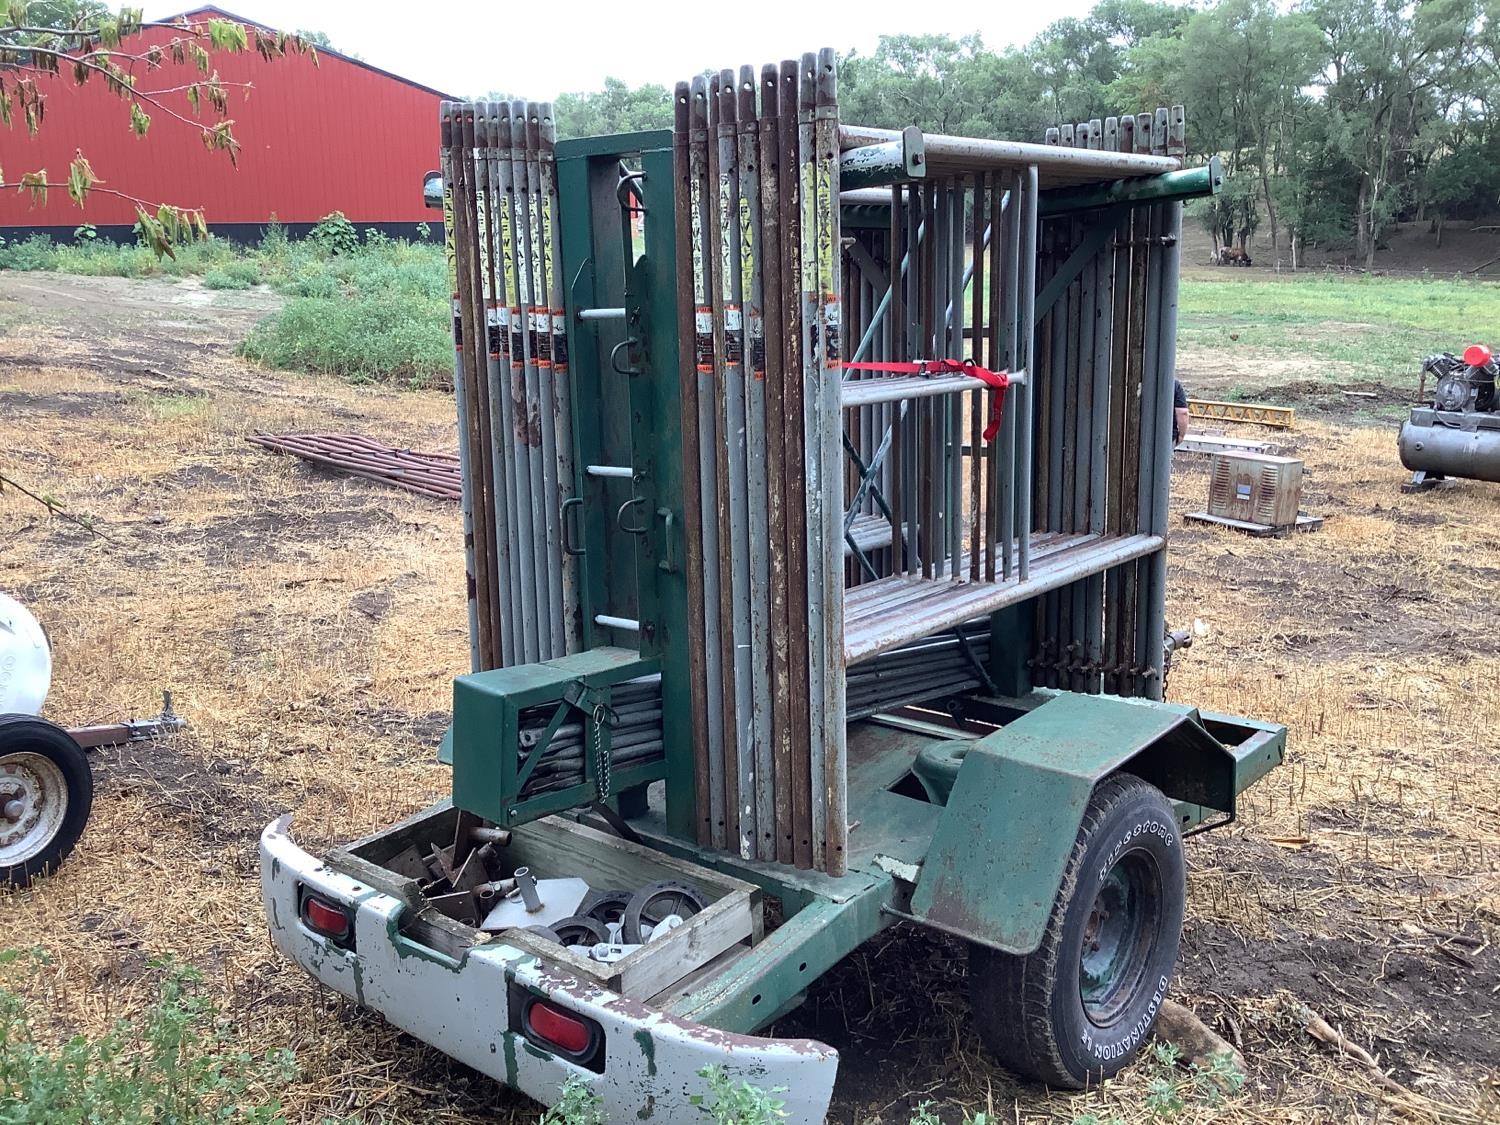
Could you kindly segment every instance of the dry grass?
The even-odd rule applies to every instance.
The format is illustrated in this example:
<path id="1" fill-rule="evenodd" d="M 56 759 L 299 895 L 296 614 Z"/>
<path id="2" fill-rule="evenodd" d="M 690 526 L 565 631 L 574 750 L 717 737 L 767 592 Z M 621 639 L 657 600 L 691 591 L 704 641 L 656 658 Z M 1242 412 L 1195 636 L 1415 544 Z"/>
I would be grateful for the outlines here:
<path id="1" fill-rule="evenodd" d="M 297 835 L 313 849 L 375 828 L 442 795 L 448 774 L 432 762 L 454 672 L 466 662 L 457 511 L 442 503 L 322 474 L 243 442 L 250 429 L 351 429 L 413 448 L 453 448 L 452 403 L 441 395 L 350 388 L 333 381 L 270 376 L 231 359 L 212 307 L 65 330 L 24 309 L 0 308 L 28 327 L 0 337 L 0 416 L 6 420 L 5 468 L 99 522 L 108 541 L 55 519 L 10 492 L 0 495 L 0 585 L 30 602 L 49 627 L 58 659 L 49 713 L 61 722 L 94 722 L 153 710 L 159 688 L 172 687 L 192 730 L 168 745 L 100 753 L 95 822 L 64 871 L 5 902 L 9 946 L 45 946 L 54 958 L 21 986 L 65 1030 L 91 1030 L 153 997 L 163 954 L 202 967 L 247 1046 L 295 1048 L 304 1076 L 284 1094 L 293 1121 L 344 1113 L 367 1121 L 533 1121 L 529 1104 L 322 992 L 271 950 L 259 909 L 254 836 L 280 810 L 297 809 Z M 1194 844 L 1183 997 L 1249 1057 L 1248 1090 L 1225 1110 L 1193 1104 L 1175 1119 L 1263 1122 L 1495 1120 L 1500 993 L 1500 743 L 1490 718 L 1500 643 L 1486 632 L 1500 587 L 1500 490 L 1473 484 L 1442 496 L 1404 497 L 1390 431 L 1306 424 L 1293 437 L 1310 470 L 1305 508 L 1330 517 L 1323 532 L 1287 541 L 1251 540 L 1207 529 L 1179 529 L 1172 545 L 1171 621 L 1207 627 L 1173 672 L 1172 696 L 1206 707 L 1278 719 L 1291 726 L 1290 763 L 1247 797 L 1238 824 Z M 927 1097 L 951 1120 L 963 1106 L 1019 1122 L 1149 1119 L 1149 1067 L 1084 1096 L 1045 1097 L 991 1065 L 969 1030 L 960 946 L 901 928 L 880 937 L 823 980 L 782 1030 L 820 1034 L 845 1052 L 838 1120 L 906 1122 L 910 1106 Z M 1383 1090 L 1362 1066 L 1309 1039 L 1288 1005 L 1293 994 L 1373 1053 L 1410 1095 Z M 1204 471 L 1184 461 L 1174 488 L 1178 510 L 1202 506 Z"/>

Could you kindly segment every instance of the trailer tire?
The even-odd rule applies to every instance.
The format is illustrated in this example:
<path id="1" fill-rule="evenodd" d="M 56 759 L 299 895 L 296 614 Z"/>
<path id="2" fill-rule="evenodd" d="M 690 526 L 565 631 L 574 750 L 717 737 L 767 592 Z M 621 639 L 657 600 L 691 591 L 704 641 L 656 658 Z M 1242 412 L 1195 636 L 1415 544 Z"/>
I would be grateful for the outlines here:
<path id="1" fill-rule="evenodd" d="M 1135 775 L 1120 773 L 1101 781 L 1091 796 L 1039 947 L 1033 953 L 1017 956 L 974 944 L 970 953 L 971 1000 L 979 1034 L 986 1047 L 1008 1069 L 1058 1088 L 1082 1088 L 1110 1077 L 1130 1062 L 1149 1038 L 1176 966 L 1184 911 L 1186 874 L 1181 839 L 1172 805 L 1158 789 Z"/>
<path id="2" fill-rule="evenodd" d="M 64 728 L 30 715 L 0 714 L 0 883 L 24 888 L 36 877 L 55 870 L 72 850 L 82 834 L 92 809 L 93 784 L 90 764 L 84 751 Z"/>

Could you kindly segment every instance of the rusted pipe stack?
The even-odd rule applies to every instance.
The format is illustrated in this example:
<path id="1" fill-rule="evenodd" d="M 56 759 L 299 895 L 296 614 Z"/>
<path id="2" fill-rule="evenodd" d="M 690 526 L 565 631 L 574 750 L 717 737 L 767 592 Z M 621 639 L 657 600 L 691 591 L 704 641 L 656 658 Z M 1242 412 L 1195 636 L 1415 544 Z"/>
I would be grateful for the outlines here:
<path id="1" fill-rule="evenodd" d="M 681 379 L 685 441 L 683 457 L 700 840 L 744 855 L 840 873 L 846 866 L 842 488 L 839 161 L 835 55 L 829 50 L 756 70 L 748 66 L 677 85 L 675 124 L 680 338 L 686 342 Z"/>
<path id="2" fill-rule="evenodd" d="M 441 104 L 442 150 L 450 272 L 454 285 L 455 384 L 465 485 L 463 496 L 474 668 L 500 667 L 549 659 L 579 650 L 581 634 L 577 566 L 563 547 L 563 503 L 576 493 L 566 330 L 556 216 L 555 129 L 550 103 L 516 101 Z"/>

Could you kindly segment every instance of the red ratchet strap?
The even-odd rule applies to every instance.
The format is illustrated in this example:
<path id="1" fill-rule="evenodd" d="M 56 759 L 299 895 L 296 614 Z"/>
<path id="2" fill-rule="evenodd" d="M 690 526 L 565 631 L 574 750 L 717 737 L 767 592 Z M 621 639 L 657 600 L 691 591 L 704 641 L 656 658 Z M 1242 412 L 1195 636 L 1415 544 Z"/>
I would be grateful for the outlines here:
<path id="1" fill-rule="evenodd" d="M 990 420 L 982 436 L 986 442 L 992 441 L 999 430 L 1003 406 L 1003 392 L 1010 384 L 1007 372 L 997 372 L 978 366 L 971 360 L 937 359 L 909 362 L 857 362 L 842 364 L 846 369 L 926 376 L 953 374 L 962 374 L 980 381 L 992 388 L 996 393 L 992 395 Z"/>

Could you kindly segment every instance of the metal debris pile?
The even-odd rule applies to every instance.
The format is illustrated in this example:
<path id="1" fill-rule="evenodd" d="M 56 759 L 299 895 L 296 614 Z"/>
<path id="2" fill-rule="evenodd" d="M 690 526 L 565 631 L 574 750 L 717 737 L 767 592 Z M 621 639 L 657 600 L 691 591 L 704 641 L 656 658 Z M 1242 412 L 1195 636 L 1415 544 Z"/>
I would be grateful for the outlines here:
<path id="1" fill-rule="evenodd" d="M 459 460 L 450 455 L 395 448 L 358 434 L 348 433 L 296 433 L 274 434 L 257 432 L 246 437 L 251 443 L 276 451 L 289 453 L 302 459 L 343 473 L 376 481 L 440 499 L 460 500 L 462 485 Z"/>
<path id="2" fill-rule="evenodd" d="M 605 964 L 619 961 L 648 944 L 659 941 L 711 904 L 700 888 L 678 880 L 655 881 L 635 889 L 593 889 L 582 877 L 537 878 L 526 865 L 510 867 L 502 855 L 513 839 L 510 830 L 477 824 L 461 817 L 454 846 L 410 846 L 386 863 L 390 868 L 414 878 L 425 904 L 450 918 L 489 933 L 524 929 L 571 949 L 579 955 Z"/>

